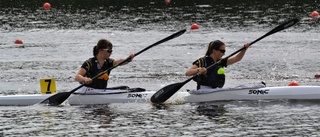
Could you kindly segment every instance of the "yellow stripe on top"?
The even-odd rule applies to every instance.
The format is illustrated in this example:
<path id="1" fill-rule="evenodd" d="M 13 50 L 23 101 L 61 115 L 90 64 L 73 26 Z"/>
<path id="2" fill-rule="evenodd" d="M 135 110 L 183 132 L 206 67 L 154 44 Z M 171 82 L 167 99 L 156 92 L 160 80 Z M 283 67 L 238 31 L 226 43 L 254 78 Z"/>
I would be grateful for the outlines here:
<path id="1" fill-rule="evenodd" d="M 204 67 L 204 59 L 202 58 L 200 59 L 198 59 L 199 67 Z"/>
<path id="2" fill-rule="evenodd" d="M 92 62 L 86 61 L 88 68 L 87 67 L 88 71 L 89 71 L 91 67 L 92 64 L 90 63 Z"/>

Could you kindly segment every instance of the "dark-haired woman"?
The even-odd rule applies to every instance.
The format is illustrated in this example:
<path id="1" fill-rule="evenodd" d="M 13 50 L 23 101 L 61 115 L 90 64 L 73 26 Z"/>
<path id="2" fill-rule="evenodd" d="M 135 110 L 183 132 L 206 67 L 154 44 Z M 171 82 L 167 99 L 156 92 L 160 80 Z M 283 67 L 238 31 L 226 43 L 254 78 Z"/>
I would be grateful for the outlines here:
<path id="1" fill-rule="evenodd" d="M 241 60 L 243 57 L 248 47 L 250 46 L 249 43 L 245 44 L 244 45 L 245 49 L 241 51 L 236 55 L 227 59 L 222 60 L 222 56 L 225 54 L 226 50 L 226 45 L 222 42 L 218 40 L 216 40 L 209 43 L 207 51 L 204 57 L 198 59 L 198 60 L 194 61 L 192 66 L 186 71 L 185 75 L 187 76 L 191 76 L 197 74 L 201 74 L 194 79 L 197 83 L 197 89 L 204 89 L 221 88 L 224 86 L 225 80 L 225 72 L 224 67 L 226 67 Z M 206 68 L 211 65 L 219 61 L 220 60 L 221 60 L 221 62 L 213 67 L 207 70 Z"/>
<path id="2" fill-rule="evenodd" d="M 90 78 L 92 78 L 98 75 L 108 69 L 116 65 L 125 60 L 126 59 L 120 59 L 116 60 L 111 58 L 110 57 L 112 53 L 113 46 L 111 42 L 105 39 L 101 39 L 101 41 L 100 39 L 95 47 L 94 45 L 93 52 L 93 57 L 85 61 L 77 73 L 75 77 L 75 80 L 81 83 L 85 83 L 86 85 L 82 88 L 77 91 L 77 93 L 87 93 L 93 91 L 101 92 L 105 92 L 107 87 L 108 81 L 108 77 L 110 73 L 110 71 L 93 80 Z M 134 54 L 129 55 L 130 61 L 134 58 Z M 127 62 L 128 63 L 123 63 L 125 64 L 129 63 Z"/>

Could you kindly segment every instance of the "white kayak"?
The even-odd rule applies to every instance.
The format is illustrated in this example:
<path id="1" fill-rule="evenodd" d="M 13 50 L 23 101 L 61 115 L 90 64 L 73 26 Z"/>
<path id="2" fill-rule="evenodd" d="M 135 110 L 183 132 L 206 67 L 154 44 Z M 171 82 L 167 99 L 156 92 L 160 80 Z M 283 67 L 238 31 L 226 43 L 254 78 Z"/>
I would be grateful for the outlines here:
<path id="1" fill-rule="evenodd" d="M 32 105 L 36 104 L 45 99 L 53 95 L 51 94 L 30 94 L 26 95 L 8 95 L 0 96 L 0 105 L 3 106 L 25 106 Z"/>
<path id="2" fill-rule="evenodd" d="M 251 88 L 244 88 L 234 89 L 234 88 L 216 91 L 215 92 L 200 94 L 191 94 L 185 97 L 186 102 L 199 102 L 220 101 L 245 100 L 277 100 L 281 99 L 286 100 L 312 100 L 319 99 L 320 101 L 320 86 L 281 86 L 279 87 L 273 87 Z"/>
<path id="3" fill-rule="evenodd" d="M 146 103 L 150 102 L 150 100 L 151 96 L 156 92 L 154 91 L 146 91 L 142 92 L 127 92 L 123 93 L 101 94 L 90 94 L 86 95 L 80 94 L 73 94 L 68 98 L 66 102 L 71 105 L 91 105 L 100 104 L 121 103 Z M 10 95 L 0 96 L 0 106 L 23 106 L 34 105 L 44 100 L 53 95 L 54 94 L 31 94 L 29 95 Z M 184 102 L 184 97 L 188 95 L 190 93 L 184 92 L 180 92 L 182 93 L 178 93 L 169 99 L 168 101 L 177 102 Z"/>
<path id="4" fill-rule="evenodd" d="M 175 104 L 188 103 L 209 102 L 216 101 L 225 101 L 248 100 L 292 100 L 320 100 L 320 86 L 281 86 L 277 87 L 255 87 L 233 88 L 225 88 L 211 92 L 205 93 L 181 92 L 177 92 L 164 103 L 171 103 Z M 73 94 L 67 99 L 66 103 L 73 105 L 86 105 L 99 104 L 122 103 L 149 103 L 151 97 L 156 91 L 144 91 L 142 92 L 132 92 L 105 94 L 93 94 L 89 95 L 77 94 Z M 51 94 L 35 94 L 33 95 L 12 95 L 0 96 L 0 105 L 5 106 L 19 106 L 34 105 L 53 95 Z"/>

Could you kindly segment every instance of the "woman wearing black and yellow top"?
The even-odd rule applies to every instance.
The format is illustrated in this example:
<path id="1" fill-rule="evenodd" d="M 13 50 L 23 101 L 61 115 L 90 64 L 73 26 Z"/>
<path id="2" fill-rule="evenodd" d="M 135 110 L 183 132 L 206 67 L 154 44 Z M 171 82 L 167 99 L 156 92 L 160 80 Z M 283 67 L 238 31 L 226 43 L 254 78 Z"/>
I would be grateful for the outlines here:
<path id="1" fill-rule="evenodd" d="M 225 53 L 226 49 L 226 45 L 222 42 L 218 40 L 210 42 L 205 56 L 193 62 L 193 65 L 189 68 L 185 74 L 186 76 L 190 76 L 194 75 L 198 73 L 201 74 L 194 79 L 197 83 L 197 89 L 201 89 L 202 87 L 211 88 L 222 88 L 225 82 L 225 72 L 224 67 L 226 67 L 241 60 L 243 57 L 248 47 L 250 46 L 249 43 L 243 45 L 247 48 L 239 52 L 235 57 L 231 57 L 227 59 L 222 59 L 222 57 Z M 205 68 L 213 64 L 221 59 L 221 62 L 217 65 L 213 67 L 208 70 Z"/>
<path id="2" fill-rule="evenodd" d="M 106 89 L 107 87 L 108 81 L 108 77 L 110 73 L 110 71 L 93 80 L 91 78 L 96 76 L 108 69 L 116 65 L 125 60 L 126 59 L 120 59 L 116 60 L 109 57 L 111 56 L 113 49 L 112 51 L 113 46 L 111 42 L 105 39 L 101 39 L 101 41 L 100 39 L 95 47 L 94 45 L 93 52 L 93 56 L 95 57 L 90 58 L 83 63 L 81 67 L 77 73 L 75 77 L 75 80 L 81 83 L 86 83 L 85 87 L 87 87 L 95 89 Z M 134 53 L 129 56 L 131 59 L 131 61 L 134 57 Z"/>

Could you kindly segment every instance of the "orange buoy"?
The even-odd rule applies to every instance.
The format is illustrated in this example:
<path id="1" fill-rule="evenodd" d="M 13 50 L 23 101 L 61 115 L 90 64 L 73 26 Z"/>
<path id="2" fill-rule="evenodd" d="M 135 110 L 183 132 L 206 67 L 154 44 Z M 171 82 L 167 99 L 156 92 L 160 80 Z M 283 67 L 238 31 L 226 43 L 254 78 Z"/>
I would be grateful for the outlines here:
<path id="1" fill-rule="evenodd" d="M 168 4 L 172 1 L 170 0 L 165 0 L 165 3 Z"/>
<path id="2" fill-rule="evenodd" d="M 195 23 L 191 25 L 191 28 L 192 30 L 199 29 L 199 28 L 198 24 Z"/>
<path id="3" fill-rule="evenodd" d="M 19 39 L 16 39 L 14 43 L 15 44 L 23 44 L 23 41 Z"/>
<path id="4" fill-rule="evenodd" d="M 50 3 L 46 2 L 48 3 L 44 3 L 43 7 L 45 10 L 49 10 L 51 7 Z"/>
<path id="5" fill-rule="evenodd" d="M 287 85 L 290 86 L 300 86 L 300 84 L 296 81 L 292 81 Z"/>

